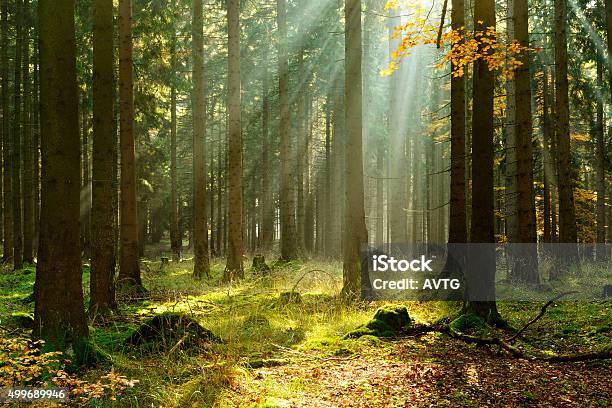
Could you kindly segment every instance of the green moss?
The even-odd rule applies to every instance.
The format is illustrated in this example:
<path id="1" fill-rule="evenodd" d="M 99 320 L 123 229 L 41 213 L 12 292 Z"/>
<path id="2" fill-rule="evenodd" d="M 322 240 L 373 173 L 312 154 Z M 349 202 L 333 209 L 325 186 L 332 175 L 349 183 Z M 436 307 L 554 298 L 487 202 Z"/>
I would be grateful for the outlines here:
<path id="1" fill-rule="evenodd" d="M 375 314 L 374 318 L 365 324 L 358 327 L 344 336 L 345 339 L 358 338 L 364 336 L 383 337 L 394 337 L 400 334 L 411 326 L 412 322 L 405 306 L 388 305 L 378 309 Z"/>
<path id="2" fill-rule="evenodd" d="M 452 331 L 460 332 L 464 332 L 470 329 L 482 329 L 486 327 L 486 322 L 480 317 L 474 314 L 463 314 L 451 322 L 449 326 Z"/>

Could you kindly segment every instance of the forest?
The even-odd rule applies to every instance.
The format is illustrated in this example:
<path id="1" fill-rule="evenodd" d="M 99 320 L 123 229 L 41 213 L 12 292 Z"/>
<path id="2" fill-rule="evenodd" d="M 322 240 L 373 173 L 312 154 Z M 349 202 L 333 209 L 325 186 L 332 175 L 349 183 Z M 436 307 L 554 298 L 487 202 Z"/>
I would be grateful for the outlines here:
<path id="1" fill-rule="evenodd" d="M 612 0 L 0 0 L 0 251 L 0 406 L 149 407 L 609 407 L 612 403 L 612 205 Z"/>

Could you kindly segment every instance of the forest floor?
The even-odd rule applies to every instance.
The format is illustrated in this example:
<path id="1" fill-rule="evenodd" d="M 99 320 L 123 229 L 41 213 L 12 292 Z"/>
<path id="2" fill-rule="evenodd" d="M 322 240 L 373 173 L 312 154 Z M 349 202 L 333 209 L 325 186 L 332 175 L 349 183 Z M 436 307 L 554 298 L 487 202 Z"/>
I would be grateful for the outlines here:
<path id="1" fill-rule="evenodd" d="M 117 373 L 140 382 L 116 401 L 100 401 L 92 406 L 221 407 L 384 407 L 389 406 L 494 407 L 612 407 L 612 362 L 608 360 L 578 363 L 553 363 L 513 358 L 494 347 L 476 347 L 437 332 L 382 340 L 371 336 L 344 340 L 343 335 L 370 319 L 383 302 L 361 303 L 348 307 L 335 297 L 341 286 L 341 264 L 316 261 L 274 264 L 270 276 L 252 275 L 247 267 L 247 279 L 232 286 L 221 283 L 223 264 L 221 260 L 213 262 L 210 280 L 194 281 L 191 276 L 192 262 L 186 261 L 164 264 L 157 261 L 143 261 L 143 280 L 148 292 L 140 297 L 119 296 L 121 313 L 90 322 L 91 342 L 108 358 L 96 367 L 78 373 L 79 378 L 93 382 L 113 368 Z M 560 301 L 551 306 L 544 317 L 526 331 L 516 345 L 524 351 L 536 350 L 552 355 L 597 350 L 612 345 L 612 301 L 594 300 L 590 302 Z M 162 350 L 128 345 L 124 341 L 143 321 L 163 312 L 182 312 L 223 339 L 223 343 L 200 343 L 195 347 L 170 347 Z M 27 331 L 15 327 L 15 316 L 32 313 L 33 305 L 22 302 L 32 291 L 35 270 L 31 267 L 21 271 L 0 273 L 0 332 L 0 336 L 28 335 Z M 418 323 L 433 323 L 456 315 L 461 305 L 453 302 L 405 302 L 411 318 Z M 521 327 L 540 311 L 540 303 L 499 302 L 500 311 L 512 327 Z M 294 289 L 301 294 L 301 303 L 284 302 L 282 293 Z M 87 298 L 89 271 L 84 266 L 84 286 Z M 152 252 L 149 259 L 159 259 L 160 253 Z"/>

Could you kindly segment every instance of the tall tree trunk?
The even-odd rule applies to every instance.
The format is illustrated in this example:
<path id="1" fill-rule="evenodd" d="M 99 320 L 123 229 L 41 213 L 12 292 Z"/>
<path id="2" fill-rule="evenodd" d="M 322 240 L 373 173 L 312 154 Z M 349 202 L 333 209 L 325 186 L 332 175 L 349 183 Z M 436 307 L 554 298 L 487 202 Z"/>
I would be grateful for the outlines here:
<path id="1" fill-rule="evenodd" d="M 13 264 L 15 270 L 22 268 L 23 258 L 23 240 L 22 217 L 22 204 L 21 173 L 22 169 L 21 162 L 21 117 L 22 113 L 21 98 L 22 94 L 21 89 L 22 71 L 21 67 L 22 63 L 23 41 L 23 0 L 15 0 L 15 26 L 16 36 L 13 92 L 13 120 L 12 135 L 11 158 L 13 226 Z"/>
<path id="2" fill-rule="evenodd" d="M 171 251 L 175 262 L 179 262 L 181 255 L 182 243 L 179 235 L 178 202 L 178 183 L 177 160 L 177 93 L 176 78 L 177 70 L 176 45 L 177 41 L 176 32 L 176 27 L 173 26 L 171 42 L 171 67 L 172 75 L 170 84 L 171 88 L 171 165 L 171 201 L 170 224 L 170 237 Z M 173 0 L 173 6 L 177 3 Z"/>
<path id="3" fill-rule="evenodd" d="M 361 16 L 361 0 L 345 0 L 345 83 L 350 86 L 345 86 L 345 93 L 347 136 L 345 168 L 346 186 L 345 195 L 346 233 L 343 248 L 343 296 L 348 299 L 353 299 L 360 295 L 361 287 L 361 246 L 368 243 L 368 237 L 365 221 L 364 196 L 363 154 L 362 145 L 363 121 L 362 102 L 362 39 Z"/>
<path id="4" fill-rule="evenodd" d="M 568 65 L 567 42 L 567 0 L 555 0 L 555 58 L 556 80 L 556 106 L 557 142 L 558 170 L 559 206 L 559 243 L 577 243 L 577 234 L 574 195 L 574 182 L 572 178 L 572 169 L 569 119 L 570 121 L 568 89 Z M 565 254 L 572 258 L 577 258 L 577 246 L 568 246 L 565 250 L 572 252 Z"/>
<path id="5" fill-rule="evenodd" d="M 9 106 L 9 90 L 8 28 L 8 0 L 2 0 L 1 19 L 1 40 L 0 70 L 2 90 L 1 96 L 2 112 L 2 149 L 3 169 L 2 176 L 3 198 L 3 263 L 12 262 L 13 246 L 13 223 L 12 200 L 12 172 L 11 153 L 12 143 L 10 131 Z"/>
<path id="6" fill-rule="evenodd" d="M 506 160 L 505 161 L 505 229 L 506 236 L 510 242 L 518 242 L 519 235 L 518 206 L 517 176 L 518 172 L 517 155 L 517 121 L 516 81 L 515 77 L 509 77 L 506 81 L 506 117 L 504 133 L 505 138 L 504 145 Z M 515 0 L 507 0 L 507 22 L 508 42 L 512 41 L 516 38 L 515 33 Z M 507 60 L 511 58 L 511 56 L 507 56 Z"/>
<path id="7" fill-rule="evenodd" d="M 449 223 L 448 244 L 467 243 L 466 174 L 466 125 L 465 89 L 466 81 L 464 76 L 453 76 L 451 78 L 451 141 L 450 192 Z M 460 32 L 464 30 L 465 24 L 465 0 L 452 0 L 451 24 L 452 29 Z M 457 273 L 460 265 L 455 261 L 458 255 L 448 256 L 444 271 L 445 275 Z M 455 67 L 451 65 L 451 71 L 455 72 Z M 449 249 L 453 248 L 452 244 Z"/>
<path id="8" fill-rule="evenodd" d="M 242 208 L 243 204 L 242 187 L 242 150 L 241 95 L 240 60 L 240 0 L 228 0 L 227 18 L 228 22 L 228 59 L 229 81 L 229 134 L 228 138 L 229 148 L 229 197 L 228 252 L 224 278 L 229 281 L 237 277 L 244 278 L 243 261 L 243 243 Z"/>
<path id="9" fill-rule="evenodd" d="M 30 46 L 31 8 L 29 0 L 24 0 L 23 9 L 23 91 L 22 137 L 23 141 L 23 175 L 22 180 L 23 202 L 23 261 L 28 264 L 33 264 L 34 256 L 33 243 L 34 245 L 34 206 L 33 187 L 34 179 L 33 174 L 32 151 L 32 120 L 31 116 L 32 106 L 32 89 L 30 81 Z"/>
<path id="10" fill-rule="evenodd" d="M 286 0 L 277 0 L 277 20 L 279 40 L 278 47 L 278 60 L 280 119 L 279 129 L 280 139 L 281 180 L 280 195 L 281 247 L 281 260 L 291 260 L 297 258 L 296 211 L 295 207 L 294 174 L 293 152 L 290 131 L 290 120 L 288 86 L 288 61 Z"/>
<path id="11" fill-rule="evenodd" d="M 304 160 L 305 154 L 307 133 L 306 128 L 306 106 L 305 89 L 307 85 L 304 81 L 305 72 L 304 67 L 304 50 L 302 46 L 298 52 L 297 73 L 299 79 L 298 94 L 296 100 L 296 126 L 297 130 L 296 139 L 297 152 L 296 159 L 297 210 L 296 219 L 297 246 L 299 254 L 303 254 L 305 249 L 304 235 L 305 227 L 305 203 L 304 180 Z"/>
<path id="12" fill-rule="evenodd" d="M 112 309 L 116 309 L 114 277 L 115 278 L 116 257 L 115 234 L 116 226 L 115 222 L 116 204 L 113 198 L 113 192 L 115 188 L 113 167 L 117 159 L 117 147 L 114 120 L 114 108 L 115 94 L 114 90 L 113 7 L 113 0 L 96 0 L 94 4 L 93 47 L 93 110 L 92 193 L 91 228 L 92 250 L 90 286 L 90 314 L 105 313 Z"/>
<path id="13" fill-rule="evenodd" d="M 86 362 L 90 350 L 87 344 L 88 330 L 83 301 L 79 224 L 80 204 L 80 150 L 78 120 L 78 101 L 76 71 L 76 49 L 74 15 L 74 0 L 39 0 L 38 9 L 41 71 L 45 73 L 41 78 L 41 119 L 42 173 L 40 245 L 35 287 L 35 311 L 33 335 L 46 341 L 45 347 L 58 350 L 73 350 L 77 363 Z"/>
<path id="14" fill-rule="evenodd" d="M 406 190 L 408 184 L 407 175 L 406 137 L 402 124 L 404 120 L 402 116 L 402 109 L 400 99 L 400 91 L 402 79 L 402 67 L 390 79 L 390 88 L 389 147 L 389 160 L 391 173 L 389 182 L 390 194 L 390 226 L 391 242 L 400 244 L 408 242 L 408 221 L 407 216 L 408 204 Z M 396 27 L 401 25 L 401 18 L 396 10 L 391 10 L 388 21 L 390 53 L 395 52 L 402 39 L 392 39 L 392 35 Z"/>
<path id="15" fill-rule="evenodd" d="M 222 189 L 225 178 L 222 179 L 223 167 L 222 153 L 223 147 L 224 132 L 219 132 L 219 137 L 217 155 L 217 223 L 216 252 L 218 257 L 222 256 L 223 246 L 223 231 L 224 227 L 223 222 L 223 208 Z"/>
<path id="16" fill-rule="evenodd" d="M 606 160 L 606 148 L 604 138 L 604 127 L 603 116 L 604 112 L 603 101 L 597 98 L 596 127 L 596 187 L 597 191 L 596 214 L 597 225 L 596 232 L 596 242 L 598 245 L 596 254 L 598 261 L 606 261 L 607 255 L 605 245 L 606 239 L 605 234 L 606 214 L 605 210 L 606 190 L 605 164 Z M 603 63 L 598 58 L 597 65 L 597 88 L 603 92 Z"/>
<path id="17" fill-rule="evenodd" d="M 497 310 L 495 298 L 495 274 L 496 266 L 494 244 L 494 140 L 494 115 L 493 111 L 495 76 L 483 59 L 479 59 L 474 64 L 473 91 L 473 117 L 478 119 L 473 122 L 472 156 L 473 166 L 477 171 L 473 172 L 472 187 L 472 213 L 470 239 L 473 244 L 483 243 L 487 244 L 476 250 L 470 251 L 470 265 L 478 265 L 478 268 L 470 268 L 467 272 L 467 281 L 468 301 L 465 308 L 467 312 L 476 314 L 489 321 L 496 321 L 499 316 Z M 482 32 L 486 31 L 488 27 L 495 27 L 495 4 L 493 0 L 483 0 L 475 3 L 474 8 L 474 30 Z M 487 53 L 482 43 L 479 52 Z"/>
<path id="18" fill-rule="evenodd" d="M 196 0 L 194 3 L 192 32 L 193 38 L 193 93 L 192 97 L 193 123 L 193 209 L 192 213 L 194 226 L 194 265 L 193 276 L 198 279 L 209 276 L 210 269 L 208 243 L 208 228 L 206 214 L 206 174 L 205 151 L 206 121 L 204 75 L 203 13 L 202 0 Z"/>
<path id="19" fill-rule="evenodd" d="M 137 290 L 143 290 L 140 272 L 139 259 L 137 201 L 137 189 L 134 126 L 133 56 L 132 27 L 132 7 L 131 0 L 119 0 L 119 82 L 120 116 L 121 185 L 120 214 L 120 233 L 121 241 L 119 282 L 121 286 L 132 287 Z"/>
<path id="20" fill-rule="evenodd" d="M 91 254 L 91 224 L 90 220 L 91 212 L 91 195 L 89 171 L 89 118 L 88 120 L 89 111 L 88 92 L 86 88 L 82 93 L 81 117 L 82 141 L 82 155 L 81 159 L 82 167 L 82 179 L 81 198 L 82 204 L 81 219 L 82 251 L 84 259 L 89 259 Z"/>
<path id="21" fill-rule="evenodd" d="M 270 113 L 269 78 L 267 62 L 267 48 L 264 51 L 264 68 L 262 83 L 262 142 L 263 146 L 262 157 L 262 188 L 263 192 L 262 203 L 261 236 L 260 246 L 262 250 L 267 251 L 271 248 L 274 236 L 274 207 L 272 185 L 272 179 L 270 174 L 271 168 L 272 145 L 269 131 Z"/>
<path id="22" fill-rule="evenodd" d="M 331 243 L 333 240 L 332 231 L 332 202 L 331 198 L 332 190 L 332 167 L 331 144 L 331 110 L 332 100 L 329 90 L 326 96 L 325 111 L 325 185 L 323 207 L 324 207 L 323 214 L 324 225 L 323 236 L 323 244 L 324 254 L 327 258 L 331 255 L 330 250 Z"/>
<path id="23" fill-rule="evenodd" d="M 516 207 L 518 224 L 517 229 L 517 238 L 515 242 L 535 245 L 521 245 L 517 248 L 518 252 L 513 257 L 513 264 L 510 278 L 524 283 L 536 285 L 540 282 L 538 269 L 537 248 L 535 244 L 537 240 L 534 187 L 532 134 L 533 130 L 531 105 L 532 101 L 530 64 L 530 56 L 528 52 L 519 53 L 518 60 L 522 63 L 515 71 L 515 120 L 516 162 Z M 522 46 L 529 49 L 528 0 L 512 0 L 514 13 L 514 39 Z"/>
<path id="24" fill-rule="evenodd" d="M 543 149 L 542 166 L 544 190 L 543 195 L 544 202 L 543 211 L 544 222 L 543 223 L 543 243 L 552 243 L 552 235 L 551 214 L 554 209 L 551 209 L 551 184 L 552 179 L 550 145 L 551 133 L 550 103 L 549 92 L 549 85 L 548 70 L 545 69 L 543 73 L 543 110 L 542 117 Z"/>
<path id="25" fill-rule="evenodd" d="M 32 150 L 33 172 L 33 203 L 34 207 L 33 211 L 34 225 L 34 254 L 38 252 L 40 209 L 40 118 L 39 109 L 40 105 L 39 96 L 39 80 L 40 76 L 39 71 L 39 62 L 38 41 L 36 40 L 34 44 L 34 48 L 33 52 L 34 58 L 33 83 L 33 96 L 32 115 L 31 122 L 33 127 L 32 136 Z M 38 30 L 34 21 L 34 38 L 38 40 Z"/>

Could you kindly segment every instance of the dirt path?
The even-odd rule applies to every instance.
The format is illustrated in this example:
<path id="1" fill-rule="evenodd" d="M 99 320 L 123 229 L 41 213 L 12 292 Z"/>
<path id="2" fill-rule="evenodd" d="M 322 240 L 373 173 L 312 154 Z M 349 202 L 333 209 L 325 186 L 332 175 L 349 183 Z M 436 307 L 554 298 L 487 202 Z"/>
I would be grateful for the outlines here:
<path id="1" fill-rule="evenodd" d="M 418 338 L 387 342 L 351 356 L 343 358 L 299 358 L 286 365 L 255 370 L 252 381 L 246 386 L 234 389 L 231 400 L 239 406 L 252 404 L 256 406 L 279 407 L 408 407 L 416 406 L 461 407 L 612 407 L 612 367 L 609 362 L 553 364 L 513 359 L 486 348 L 476 348 L 446 337 L 426 335 Z"/>

